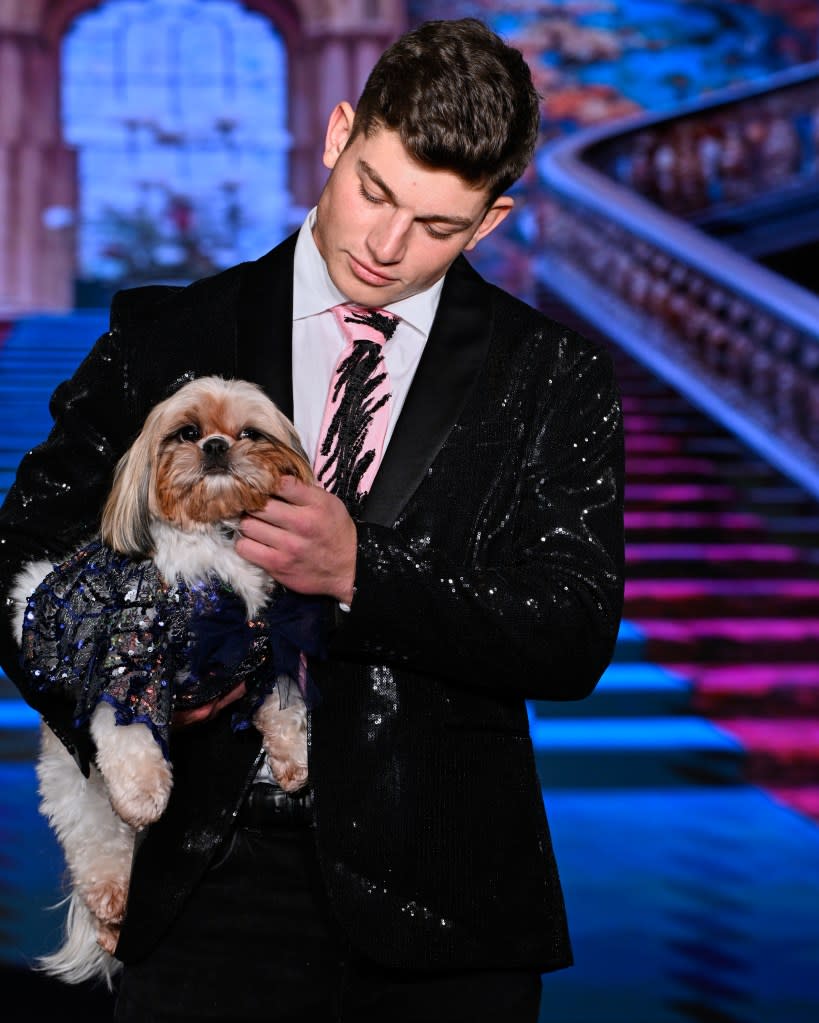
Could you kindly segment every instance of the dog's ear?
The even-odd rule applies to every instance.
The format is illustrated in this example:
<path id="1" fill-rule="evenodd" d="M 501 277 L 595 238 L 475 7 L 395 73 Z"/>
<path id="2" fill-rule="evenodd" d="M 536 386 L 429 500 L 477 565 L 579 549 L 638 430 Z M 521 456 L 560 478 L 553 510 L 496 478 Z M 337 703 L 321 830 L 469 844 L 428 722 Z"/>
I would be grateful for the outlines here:
<path id="1" fill-rule="evenodd" d="M 312 471 L 310 467 L 310 460 L 304 448 L 300 437 L 292 421 L 275 406 L 273 413 L 275 424 L 274 434 L 279 437 L 297 454 L 302 458 L 305 463 L 307 476 L 312 479 Z"/>
<path id="2" fill-rule="evenodd" d="M 102 514 L 101 527 L 101 537 L 106 544 L 115 550 L 133 557 L 150 557 L 154 551 L 150 528 L 149 497 L 154 466 L 153 435 L 150 430 L 143 430 L 129 449 L 119 461 L 115 469 L 113 485 Z"/>
<path id="3" fill-rule="evenodd" d="M 304 449 L 300 438 L 294 428 L 290 432 L 290 445 L 296 453 L 301 456 L 309 469 L 310 465 L 310 461 L 305 450 Z"/>

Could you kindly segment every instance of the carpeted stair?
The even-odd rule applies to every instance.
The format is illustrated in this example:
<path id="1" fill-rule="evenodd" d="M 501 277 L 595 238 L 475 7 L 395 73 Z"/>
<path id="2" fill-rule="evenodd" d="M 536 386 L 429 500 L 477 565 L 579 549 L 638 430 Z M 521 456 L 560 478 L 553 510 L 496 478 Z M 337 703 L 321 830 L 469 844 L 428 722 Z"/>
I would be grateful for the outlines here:
<path id="1" fill-rule="evenodd" d="M 89 311 L 63 315 L 33 316 L 20 319 L 7 332 L 0 349 L 0 502 L 11 483 L 22 454 L 44 438 L 51 425 L 47 403 L 54 388 L 71 374 L 98 336 L 108 328 L 108 314 L 102 311 Z"/>

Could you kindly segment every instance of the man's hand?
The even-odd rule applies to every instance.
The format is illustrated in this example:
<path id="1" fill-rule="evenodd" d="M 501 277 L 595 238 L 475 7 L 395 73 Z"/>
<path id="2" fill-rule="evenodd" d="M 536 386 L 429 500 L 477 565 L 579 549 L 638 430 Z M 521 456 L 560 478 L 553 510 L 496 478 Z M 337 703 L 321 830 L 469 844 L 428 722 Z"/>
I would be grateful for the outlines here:
<path id="1" fill-rule="evenodd" d="M 246 688 L 245 683 L 243 682 L 218 699 L 194 708 L 175 711 L 172 716 L 171 725 L 172 729 L 178 728 L 208 720 L 213 717 L 224 707 L 238 700 L 245 694 Z"/>
<path id="2" fill-rule="evenodd" d="M 263 568 L 278 582 L 297 593 L 332 596 L 340 602 L 352 602 L 355 576 L 357 535 L 355 525 L 342 501 L 319 486 L 306 484 L 286 475 L 281 481 L 276 494 L 260 511 L 242 518 L 240 525 L 241 536 L 236 542 L 236 550 L 245 559 Z"/>

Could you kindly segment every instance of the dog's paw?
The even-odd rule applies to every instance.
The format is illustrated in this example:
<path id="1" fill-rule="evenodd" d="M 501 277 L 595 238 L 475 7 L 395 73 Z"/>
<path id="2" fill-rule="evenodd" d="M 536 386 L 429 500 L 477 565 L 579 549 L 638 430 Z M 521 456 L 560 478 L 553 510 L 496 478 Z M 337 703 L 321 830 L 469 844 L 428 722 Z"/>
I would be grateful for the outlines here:
<path id="1" fill-rule="evenodd" d="M 127 900 L 128 888 L 127 883 L 113 879 L 101 879 L 95 882 L 83 886 L 81 892 L 83 900 L 98 923 L 99 928 L 105 928 L 118 927 L 124 916 Z"/>
<path id="2" fill-rule="evenodd" d="M 279 703 L 279 696 L 275 693 L 263 703 L 254 716 L 254 724 L 262 734 L 264 747 L 274 777 L 284 791 L 295 792 L 304 786 L 308 781 L 307 720 L 304 703 L 299 699 L 282 708 Z"/>
<path id="3" fill-rule="evenodd" d="M 120 932 L 120 928 L 119 924 L 111 924 L 97 919 L 97 932 L 96 937 L 97 943 L 104 951 L 110 955 L 114 955 L 119 938 Z"/>
<path id="4" fill-rule="evenodd" d="M 299 762 L 274 756 L 268 750 L 268 757 L 272 772 L 280 787 L 287 792 L 294 792 L 299 790 L 307 783 L 308 777 L 307 765 Z"/>
<path id="5" fill-rule="evenodd" d="M 97 749 L 97 765 L 105 781 L 111 805 L 123 821 L 135 828 L 139 829 L 158 819 L 167 805 L 172 786 L 172 770 L 159 745 L 146 725 L 138 723 L 121 726 L 116 724 L 113 708 L 102 702 L 95 710 L 91 722 L 91 730 Z"/>
<path id="6" fill-rule="evenodd" d="M 140 829 L 158 819 L 166 808 L 172 785 L 172 774 L 169 763 L 163 762 L 143 766 L 141 771 L 124 771 L 113 777 L 106 778 L 111 805 L 122 820 L 136 829 Z"/>

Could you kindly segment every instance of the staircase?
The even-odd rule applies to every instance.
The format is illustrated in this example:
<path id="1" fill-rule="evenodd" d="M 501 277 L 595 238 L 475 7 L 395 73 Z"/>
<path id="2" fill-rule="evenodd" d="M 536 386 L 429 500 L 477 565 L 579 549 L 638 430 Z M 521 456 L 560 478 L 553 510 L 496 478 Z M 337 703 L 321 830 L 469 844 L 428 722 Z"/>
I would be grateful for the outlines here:
<path id="1" fill-rule="evenodd" d="M 691 681 L 691 712 L 706 716 L 740 743 L 745 751 L 744 777 L 819 822 L 819 503 L 722 432 L 633 362 L 621 357 L 618 364 L 626 411 L 628 455 L 627 523 L 629 572 L 626 613 L 646 638 L 646 656 Z M 664 494 L 669 480 L 690 490 L 669 500 Z"/>
<path id="2" fill-rule="evenodd" d="M 620 349 L 613 350 L 625 415 L 627 464 L 626 507 L 627 569 L 625 619 L 615 660 L 590 698 L 574 705 L 536 701 L 532 706 L 533 730 L 545 787 L 751 783 L 781 802 L 819 823 L 819 502 L 782 476 Z M 578 745 L 581 735 L 591 756 L 583 758 Z"/>

